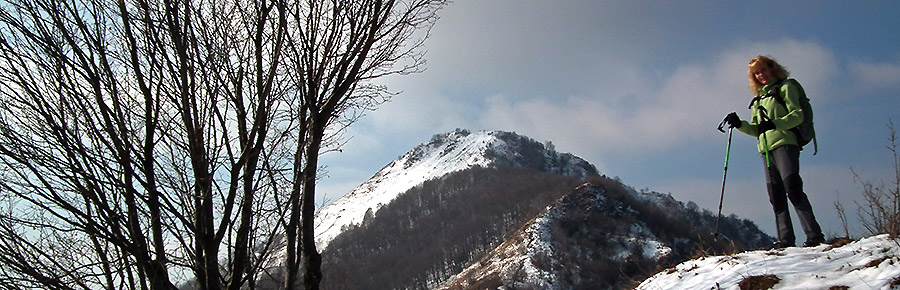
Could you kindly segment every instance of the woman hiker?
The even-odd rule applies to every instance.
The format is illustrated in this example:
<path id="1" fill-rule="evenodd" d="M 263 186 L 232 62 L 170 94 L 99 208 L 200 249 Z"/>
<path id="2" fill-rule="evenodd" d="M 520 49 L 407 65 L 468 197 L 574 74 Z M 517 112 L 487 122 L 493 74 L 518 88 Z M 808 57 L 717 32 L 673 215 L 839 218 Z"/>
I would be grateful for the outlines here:
<path id="1" fill-rule="evenodd" d="M 820 227 L 815 218 L 808 196 L 804 193 L 802 179 L 799 173 L 799 156 L 800 150 L 795 133 L 790 129 L 803 122 L 803 114 L 799 101 L 800 89 L 792 82 L 783 82 L 789 77 L 789 72 L 772 58 L 759 56 L 750 61 L 748 74 L 750 91 L 756 96 L 750 104 L 752 117 L 750 121 L 742 120 L 733 112 L 727 115 L 725 119 L 729 126 L 749 135 L 758 137 L 758 150 L 762 155 L 766 166 L 765 175 L 768 195 L 775 214 L 778 240 L 773 244 L 773 248 L 782 248 L 795 246 L 795 237 L 788 207 L 788 199 L 792 203 L 798 216 L 807 239 L 803 246 L 817 246 L 825 241 Z M 784 103 L 773 98 L 782 98 Z M 777 92 L 769 92 L 777 88 Z"/>

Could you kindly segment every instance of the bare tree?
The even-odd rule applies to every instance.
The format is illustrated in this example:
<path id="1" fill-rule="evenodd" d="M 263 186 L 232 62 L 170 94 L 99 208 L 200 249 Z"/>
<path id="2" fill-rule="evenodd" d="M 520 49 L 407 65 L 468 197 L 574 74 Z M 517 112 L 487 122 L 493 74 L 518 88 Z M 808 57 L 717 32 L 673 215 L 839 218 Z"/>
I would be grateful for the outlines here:
<path id="1" fill-rule="evenodd" d="M 199 289 L 255 289 L 258 278 L 278 264 L 286 267 L 284 288 L 294 289 L 297 247 L 313 262 L 318 256 L 312 236 L 312 214 L 319 153 L 340 145 L 334 138 L 364 112 L 387 100 L 389 92 L 369 81 L 387 74 L 418 72 L 422 63 L 420 47 L 443 1 L 390 2 L 372 1 L 177 1 L 121 0 L 117 1 L 7 0 L 0 2 L 0 197 L 0 284 L 7 288 L 86 289 L 176 289 L 180 282 Z M 303 243 L 298 243 L 297 223 L 303 221 Z M 283 262 L 274 262 L 285 245 L 289 248 Z M 316 278 L 316 262 L 304 268 Z M 308 279 L 307 287 L 317 288 L 317 279 Z"/>
<path id="2" fill-rule="evenodd" d="M 833 204 L 843 227 L 844 233 L 843 239 L 844 238 L 850 239 L 848 220 L 845 210 L 842 204 L 839 200 L 840 199 L 836 199 L 836 200 Z"/>
<path id="3" fill-rule="evenodd" d="M 872 181 L 865 181 L 851 168 L 855 180 L 859 181 L 863 187 L 863 203 L 856 202 L 859 207 L 858 213 L 862 224 L 869 233 L 874 234 L 889 234 L 891 238 L 897 238 L 900 234 L 900 154 L 897 134 L 893 122 L 889 121 L 888 126 L 890 133 L 887 148 L 892 154 L 892 163 L 894 169 L 891 184 L 886 186 L 883 181 L 876 183 Z"/>
<path id="4" fill-rule="evenodd" d="M 0 182 L 9 206 L 1 219 L 7 247 L 0 249 L 6 259 L 3 278 L 20 287 L 134 289 L 173 289 L 178 281 L 194 280 L 199 289 L 237 289 L 253 279 L 262 259 L 251 255 L 250 250 L 261 247 L 264 254 L 275 240 L 280 205 L 261 195 L 271 195 L 286 183 L 267 182 L 278 167 L 260 159 L 265 148 L 279 143 L 268 136 L 285 82 L 278 68 L 286 27 L 286 6 L 283 2 L 203 3 L 165 1 L 159 2 L 25 0 L 4 2 L 2 14 L 3 92 L 3 117 L 0 144 L 3 178 Z"/>
<path id="5" fill-rule="evenodd" d="M 296 27 L 292 27 L 289 39 L 298 41 L 289 43 L 288 61 L 291 71 L 295 73 L 298 92 L 302 104 L 301 115 L 302 122 L 296 156 L 291 204 L 294 211 L 285 225 L 287 229 L 286 288 L 296 284 L 294 280 L 301 266 L 305 269 L 303 283 L 307 289 L 318 289 L 321 278 L 321 257 L 316 247 L 314 228 L 316 171 L 319 165 L 318 157 L 328 143 L 326 133 L 330 130 L 340 131 L 361 116 L 361 112 L 373 109 L 391 96 L 384 86 L 373 84 L 371 80 L 390 74 L 405 74 L 419 72 L 424 62 L 423 53 L 420 49 L 437 17 L 436 12 L 447 0 L 419 0 L 405 1 L 383 0 L 351 1 L 310 1 L 299 3 L 291 16 Z"/>

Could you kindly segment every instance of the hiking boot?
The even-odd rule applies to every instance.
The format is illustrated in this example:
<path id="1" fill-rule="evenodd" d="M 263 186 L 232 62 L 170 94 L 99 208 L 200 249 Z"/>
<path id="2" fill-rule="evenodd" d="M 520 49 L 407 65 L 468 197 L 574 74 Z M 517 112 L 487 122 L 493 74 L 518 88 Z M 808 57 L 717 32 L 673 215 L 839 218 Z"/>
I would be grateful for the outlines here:
<path id="1" fill-rule="evenodd" d="M 803 247 L 815 247 L 825 242 L 824 238 L 820 237 L 816 238 L 812 238 L 807 240 L 803 245 Z"/>
<path id="2" fill-rule="evenodd" d="M 771 249 L 783 249 L 789 247 L 793 247 L 796 245 L 792 242 L 782 241 L 779 240 L 779 241 L 774 242 L 771 247 Z"/>

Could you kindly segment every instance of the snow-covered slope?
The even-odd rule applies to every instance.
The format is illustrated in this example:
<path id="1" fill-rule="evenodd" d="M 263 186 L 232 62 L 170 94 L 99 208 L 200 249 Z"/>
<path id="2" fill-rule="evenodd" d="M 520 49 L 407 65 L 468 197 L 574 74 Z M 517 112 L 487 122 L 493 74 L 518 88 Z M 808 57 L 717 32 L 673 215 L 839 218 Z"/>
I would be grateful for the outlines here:
<path id="1" fill-rule="evenodd" d="M 458 130 L 447 134 L 438 135 L 388 165 L 355 190 L 322 210 L 317 217 L 317 244 L 323 251 L 323 269 L 329 269 L 323 282 L 337 289 L 431 289 L 440 285 L 449 289 L 630 289 L 639 281 L 657 272 L 659 264 L 673 264 L 689 259 L 699 245 L 720 253 L 729 245 L 712 241 L 712 224 L 716 220 L 713 214 L 675 200 L 669 195 L 635 190 L 616 179 L 600 175 L 592 165 L 577 157 L 556 152 L 551 146 L 510 132 L 490 131 L 472 133 Z M 755 248 L 771 243 L 771 239 L 748 221 L 727 217 L 722 220 L 722 230 L 740 249 Z"/>
<path id="2" fill-rule="evenodd" d="M 643 222 L 615 225 L 617 219 L 636 213 L 631 207 L 607 195 L 607 189 L 591 184 L 585 184 L 547 208 L 543 214 L 538 216 L 480 261 L 473 264 L 443 284 L 439 289 L 582 289 L 586 287 L 606 287 L 598 282 L 605 279 L 596 273 L 603 270 L 585 261 L 592 260 L 605 264 L 612 261 L 623 261 L 627 259 L 638 259 L 657 262 L 672 254 L 672 249 L 657 239 Z M 606 227 L 601 229 L 595 222 L 605 223 Z"/>
<path id="3" fill-rule="evenodd" d="M 426 181 L 454 172 L 477 166 L 486 167 L 501 166 L 534 168 L 543 171 L 581 178 L 591 174 L 597 174 L 596 168 L 585 161 L 572 155 L 549 150 L 542 144 L 531 139 L 508 132 L 496 131 L 482 131 L 473 133 L 459 129 L 443 135 L 438 135 L 383 168 L 370 179 L 348 194 L 322 209 L 316 216 L 316 240 L 318 249 L 323 249 L 339 234 L 349 226 L 359 224 L 364 220 L 367 211 L 377 215 L 378 209 L 394 200 L 397 196 Z"/>
<path id="4" fill-rule="evenodd" d="M 713 241 L 708 221 L 713 219 L 712 215 L 691 209 L 667 195 L 654 192 L 638 192 L 614 179 L 594 178 L 548 206 L 542 214 L 536 216 L 492 251 L 443 283 L 440 289 L 630 289 L 636 285 L 632 281 L 639 281 L 655 273 L 660 265 L 673 264 L 688 259 L 699 244 L 711 251 L 722 251 L 729 247 L 756 248 L 762 243 L 771 243 L 771 239 L 750 223 L 745 225 L 744 221 L 729 217 L 724 223 L 731 232 L 740 233 L 733 238 L 734 244 Z"/>
<path id="5" fill-rule="evenodd" d="M 676 289 L 749 289 L 750 284 L 774 283 L 773 289 L 783 290 L 794 289 L 847 289 L 852 290 L 889 289 L 900 289 L 900 241 L 889 239 L 887 235 L 880 235 L 843 245 L 823 245 L 805 248 L 794 247 L 781 250 L 763 250 L 746 252 L 734 255 L 708 257 L 687 261 L 647 279 L 636 288 L 640 290 Z"/>

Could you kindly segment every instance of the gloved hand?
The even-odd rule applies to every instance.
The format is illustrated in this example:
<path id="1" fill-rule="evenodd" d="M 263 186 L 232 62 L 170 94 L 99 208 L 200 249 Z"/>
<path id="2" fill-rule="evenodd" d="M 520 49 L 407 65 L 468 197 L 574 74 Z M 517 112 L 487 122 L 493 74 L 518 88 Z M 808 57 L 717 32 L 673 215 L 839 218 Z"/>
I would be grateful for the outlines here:
<path id="1" fill-rule="evenodd" d="M 761 133 L 771 130 L 775 129 L 775 125 L 770 121 L 766 120 L 761 122 L 757 125 L 757 131 Z"/>
<path id="2" fill-rule="evenodd" d="M 731 129 L 732 128 L 739 128 L 743 125 L 742 124 L 740 119 L 735 112 L 732 112 L 725 117 L 725 121 Z"/>

